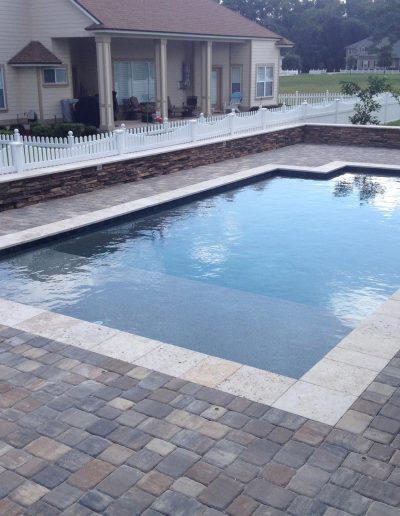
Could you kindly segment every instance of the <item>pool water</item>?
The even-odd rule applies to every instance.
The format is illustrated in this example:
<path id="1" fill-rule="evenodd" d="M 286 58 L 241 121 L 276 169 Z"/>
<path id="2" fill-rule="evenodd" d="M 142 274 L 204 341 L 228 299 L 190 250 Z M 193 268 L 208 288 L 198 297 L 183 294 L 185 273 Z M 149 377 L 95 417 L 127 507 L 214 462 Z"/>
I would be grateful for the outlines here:
<path id="1" fill-rule="evenodd" d="M 5 257 L 0 262 L 0 296 L 68 315 L 297 378 L 301 376 L 400 286 L 400 178 L 348 174 L 329 180 L 309 180 L 278 177 L 261 181 L 139 218 L 135 217 Z"/>

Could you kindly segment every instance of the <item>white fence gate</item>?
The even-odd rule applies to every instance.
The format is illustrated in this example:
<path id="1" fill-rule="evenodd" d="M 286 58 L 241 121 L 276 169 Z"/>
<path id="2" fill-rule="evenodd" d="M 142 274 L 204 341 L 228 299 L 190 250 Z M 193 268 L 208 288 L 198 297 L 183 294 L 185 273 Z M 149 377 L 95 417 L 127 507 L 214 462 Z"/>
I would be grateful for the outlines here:
<path id="1" fill-rule="evenodd" d="M 201 116 L 195 120 L 187 120 L 168 122 L 131 129 L 127 129 L 123 126 L 115 131 L 93 136 L 77 138 L 70 132 L 67 138 L 22 137 L 16 129 L 12 136 L 0 135 L 0 174 L 18 173 L 24 171 L 126 154 L 193 143 L 199 141 L 213 141 L 238 135 L 255 133 L 277 127 L 306 122 L 317 123 L 348 124 L 350 116 L 354 113 L 356 97 L 345 97 L 317 103 L 304 101 L 290 106 L 285 104 L 279 108 L 270 109 L 262 108 L 255 111 L 207 117 Z M 400 105 L 396 98 L 388 93 L 376 98 L 382 107 L 377 116 L 382 124 L 400 118 Z"/>

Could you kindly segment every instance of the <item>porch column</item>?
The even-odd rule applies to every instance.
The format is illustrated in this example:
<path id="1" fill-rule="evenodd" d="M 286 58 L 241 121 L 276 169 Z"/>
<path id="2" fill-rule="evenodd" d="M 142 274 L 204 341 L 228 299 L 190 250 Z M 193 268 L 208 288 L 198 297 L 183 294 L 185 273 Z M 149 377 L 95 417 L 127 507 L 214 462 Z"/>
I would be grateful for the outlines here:
<path id="1" fill-rule="evenodd" d="M 167 80 L 167 39 L 162 38 L 162 39 L 156 41 L 156 72 L 157 94 L 157 106 L 160 111 L 162 119 L 168 118 L 168 103 Z"/>
<path id="2" fill-rule="evenodd" d="M 212 63 L 212 41 L 207 41 L 202 43 L 201 54 L 202 69 L 201 106 L 202 111 L 206 117 L 207 116 L 211 115 L 211 85 Z"/>
<path id="3" fill-rule="evenodd" d="M 97 64 L 98 84 L 100 114 L 100 129 L 109 131 L 114 129 L 115 125 L 114 122 L 113 103 L 112 92 L 113 88 L 112 83 L 111 45 L 111 38 L 108 36 L 100 35 L 95 37 L 96 45 Z"/>

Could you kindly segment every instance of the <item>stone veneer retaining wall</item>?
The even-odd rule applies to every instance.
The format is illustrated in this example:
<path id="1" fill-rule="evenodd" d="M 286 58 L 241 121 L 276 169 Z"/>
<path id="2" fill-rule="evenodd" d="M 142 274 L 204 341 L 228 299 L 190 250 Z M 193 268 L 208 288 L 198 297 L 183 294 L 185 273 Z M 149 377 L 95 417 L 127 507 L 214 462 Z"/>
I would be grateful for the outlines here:
<path id="1" fill-rule="evenodd" d="M 304 143 L 340 145 L 349 145 L 392 148 L 400 149 L 400 129 L 395 127 L 365 126 L 317 125 L 306 125 L 304 135 Z"/>
<path id="2" fill-rule="evenodd" d="M 11 175 L 10 180 L 0 183 L 0 211 L 29 205 L 53 198 L 65 197 L 120 183 L 136 181 L 148 177 L 162 175 L 185 169 L 213 163 L 246 155 L 275 149 L 299 143 L 311 143 L 351 145 L 364 145 L 381 147 L 400 148 L 400 129 L 386 128 L 325 125 L 300 125 L 298 126 L 216 143 L 210 143 L 195 147 L 143 157 L 128 159 L 102 165 L 100 170 L 97 165 L 63 172 L 51 173 L 34 177 L 19 178 Z"/>

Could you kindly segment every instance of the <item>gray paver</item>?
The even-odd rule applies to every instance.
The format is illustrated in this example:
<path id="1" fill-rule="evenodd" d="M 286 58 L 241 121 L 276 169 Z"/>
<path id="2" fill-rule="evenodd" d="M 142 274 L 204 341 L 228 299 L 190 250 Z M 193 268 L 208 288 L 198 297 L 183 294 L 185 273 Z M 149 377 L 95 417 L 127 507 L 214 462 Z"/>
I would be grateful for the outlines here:
<path id="1" fill-rule="evenodd" d="M 376 401 L 360 400 L 374 405 L 364 407 L 370 422 L 362 435 L 318 423 L 192 383 L 166 377 L 142 368 L 130 369 L 126 364 L 77 349 L 38 339 L 37 346 L 25 349 L 40 350 L 44 345 L 49 347 L 45 354 L 46 362 L 40 369 L 43 377 L 52 377 L 33 392 L 34 374 L 19 378 L 20 373 L 0 382 L 0 396 L 9 393 L 6 406 L 0 409 L 0 513 L 18 514 L 18 504 L 25 505 L 24 514 L 76 516 L 100 513 L 108 516 L 178 514 L 249 516 L 310 515 L 339 516 L 343 514 L 392 516 L 400 510 L 400 459 L 400 436 L 394 431 L 400 419 L 400 389 L 383 384 L 384 376 L 368 388 L 371 393 L 385 398 L 374 415 Z M 57 363 L 70 367 L 58 353 L 75 361 L 71 366 L 89 375 L 96 371 L 96 380 L 88 380 L 76 375 L 68 379 L 78 385 L 65 383 L 67 369 L 57 370 Z M 8 368 L 12 369 L 22 363 L 7 357 Z M 142 398 L 132 402 L 123 394 L 140 388 L 131 397 Z M 99 405 L 97 391 L 111 403 Z M 175 408 L 179 396 L 187 397 L 179 410 Z M 3 354 L 0 335 L 0 365 Z M 22 386 L 11 383 L 16 377 Z M 349 422 L 356 410 L 352 407 Z"/>

